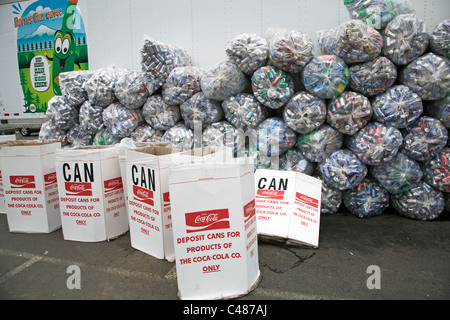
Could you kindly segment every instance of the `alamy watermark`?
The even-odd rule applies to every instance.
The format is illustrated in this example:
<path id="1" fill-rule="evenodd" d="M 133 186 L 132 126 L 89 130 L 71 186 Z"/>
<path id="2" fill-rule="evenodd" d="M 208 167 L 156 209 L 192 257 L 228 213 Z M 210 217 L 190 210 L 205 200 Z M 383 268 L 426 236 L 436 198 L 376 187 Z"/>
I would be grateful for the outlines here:
<path id="1" fill-rule="evenodd" d="M 67 267 L 66 272 L 66 273 L 71 275 L 66 279 L 66 285 L 69 290 L 77 289 L 81 289 L 81 270 L 79 266 L 75 265 L 71 265 Z"/>
<path id="2" fill-rule="evenodd" d="M 371 274 L 367 279 L 366 284 L 368 289 L 372 290 L 375 289 L 381 289 L 381 270 L 379 266 L 375 265 L 371 265 L 367 267 L 366 273 Z"/>

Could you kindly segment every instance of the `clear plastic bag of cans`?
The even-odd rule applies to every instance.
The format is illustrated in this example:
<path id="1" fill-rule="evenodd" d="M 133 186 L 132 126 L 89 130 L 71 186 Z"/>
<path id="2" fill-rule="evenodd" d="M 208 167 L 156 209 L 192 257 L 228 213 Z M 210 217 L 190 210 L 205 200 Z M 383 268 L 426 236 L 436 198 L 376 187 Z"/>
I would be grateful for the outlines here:
<path id="1" fill-rule="evenodd" d="M 63 97 L 67 104 L 74 107 L 80 106 L 84 101 L 88 99 L 87 93 L 84 88 L 84 83 L 90 76 L 92 72 L 90 71 L 81 70 L 79 71 L 75 71 L 63 72 L 59 74 L 59 81 L 61 93 Z"/>
<path id="2" fill-rule="evenodd" d="M 424 114 L 437 119 L 441 121 L 441 122 L 447 129 L 450 128 L 450 94 L 447 94 L 447 96 L 441 99 L 432 101 L 426 101 L 424 105 Z"/>
<path id="3" fill-rule="evenodd" d="M 163 142 L 169 142 L 168 147 L 173 148 L 184 150 L 191 150 L 194 146 L 194 134 L 192 130 L 181 121 L 165 132 L 161 140 Z"/>
<path id="4" fill-rule="evenodd" d="M 322 99 L 332 99 L 341 95 L 344 91 L 349 81 L 349 70 L 345 62 L 335 55 L 323 55 L 314 57 L 305 67 L 303 71 L 303 82 L 306 90 Z"/>
<path id="5" fill-rule="evenodd" d="M 145 121 L 149 124 L 155 129 L 164 131 L 174 126 L 181 118 L 180 110 L 179 106 L 173 105 L 168 105 L 164 100 L 160 94 L 149 97 L 144 104 L 142 108 L 142 115 Z"/>
<path id="6" fill-rule="evenodd" d="M 397 194 L 409 190 L 420 183 L 423 176 L 423 173 L 419 163 L 400 152 L 389 161 L 385 162 L 378 166 L 371 166 L 369 170 L 372 176 L 391 194 Z"/>
<path id="7" fill-rule="evenodd" d="M 321 162 L 325 160 L 330 154 L 342 148 L 344 138 L 342 133 L 339 132 L 333 128 L 325 124 L 319 128 L 307 134 L 301 134 L 297 136 L 297 148 L 301 151 L 305 158 L 313 162 Z"/>
<path id="8" fill-rule="evenodd" d="M 67 131 L 74 126 L 78 124 L 79 112 L 78 108 L 71 106 L 65 102 L 62 96 L 54 96 L 48 101 L 47 119 L 51 120 L 56 126 L 58 128 L 61 130 Z"/>
<path id="9" fill-rule="evenodd" d="M 265 120 L 258 126 L 257 131 L 257 140 L 258 150 L 265 156 L 270 157 L 280 155 L 290 149 L 295 145 L 296 141 L 296 136 L 295 132 L 286 125 L 284 121 L 280 118 L 275 117 L 273 118 L 269 118 Z"/>
<path id="10" fill-rule="evenodd" d="M 371 122 L 350 138 L 348 148 L 355 153 L 362 162 L 368 165 L 375 166 L 382 164 L 383 162 L 390 161 L 397 153 L 403 142 L 403 137 L 401 132 L 396 128 L 382 124 L 378 122 Z"/>
<path id="11" fill-rule="evenodd" d="M 405 65 L 422 55 L 428 47 L 429 41 L 429 35 L 425 23 L 414 14 L 404 14 L 398 16 L 389 23 L 384 31 L 383 36 L 384 41 L 383 52 L 384 55 L 397 65 Z"/>
<path id="12" fill-rule="evenodd" d="M 104 127 L 95 134 L 92 143 L 92 145 L 113 145 L 119 143 L 120 143 L 121 138 L 116 136 L 112 134 L 110 130 Z"/>
<path id="13" fill-rule="evenodd" d="M 190 64 L 190 58 L 186 51 L 180 47 L 173 45 L 166 44 L 148 37 L 144 35 L 144 43 L 141 49 L 141 66 L 145 76 L 147 79 L 146 84 L 149 94 L 153 94 L 153 92 L 160 88 L 172 70 L 176 67 L 184 66 Z"/>
<path id="14" fill-rule="evenodd" d="M 201 90 L 200 82 L 203 70 L 197 67 L 187 66 L 177 67 L 171 71 L 163 85 L 162 92 L 162 96 L 165 102 L 170 105 L 180 105 L 195 94 Z"/>
<path id="15" fill-rule="evenodd" d="M 228 61 L 219 63 L 211 69 L 205 71 L 202 75 L 200 82 L 202 91 L 207 98 L 219 101 L 223 101 L 233 95 L 243 92 L 247 86 L 247 79 L 240 69 L 234 64 Z"/>
<path id="16" fill-rule="evenodd" d="M 139 125 L 131 134 L 131 139 L 135 142 L 159 142 L 161 141 L 165 131 L 159 130 L 157 130 L 151 127 L 148 123 L 146 123 Z"/>
<path id="17" fill-rule="evenodd" d="M 416 220 L 432 220 L 438 218 L 441 213 L 443 212 L 445 204 L 444 194 L 442 192 L 438 191 L 422 180 L 418 185 L 411 189 L 391 196 L 391 204 L 398 214 L 404 217 Z"/>
<path id="18" fill-rule="evenodd" d="M 329 155 L 324 161 L 319 163 L 318 166 L 324 182 L 331 186 L 340 190 L 344 190 L 352 188 L 361 183 L 364 178 L 367 174 L 368 170 L 366 165 L 360 161 L 358 157 L 351 151 L 347 149 L 340 149 Z"/>
<path id="19" fill-rule="evenodd" d="M 321 99 L 305 91 L 302 91 L 295 94 L 283 109 L 283 118 L 286 124 L 294 131 L 301 134 L 305 134 L 317 129 L 326 121 L 327 111 L 326 103 Z"/>
<path id="20" fill-rule="evenodd" d="M 386 91 L 375 96 L 372 100 L 373 119 L 386 125 L 401 129 L 405 128 L 419 118 L 423 111 L 423 106 L 422 99 L 413 91 L 409 87 L 402 85 L 395 85 Z"/>
<path id="21" fill-rule="evenodd" d="M 288 73 L 280 69 L 270 66 L 264 66 L 255 71 L 251 78 L 252 91 L 257 100 L 270 109 L 278 109 L 282 107 L 290 100 L 294 93 L 294 86 L 293 81 Z"/>
<path id="22" fill-rule="evenodd" d="M 267 40 L 253 33 L 244 33 L 234 37 L 230 42 L 229 40 L 226 50 L 227 59 L 234 64 L 246 75 L 250 75 L 259 68 L 267 64 L 269 50 Z"/>
<path id="23" fill-rule="evenodd" d="M 222 120 L 223 116 L 223 110 L 219 102 L 213 99 L 207 98 L 204 92 L 200 91 L 180 105 L 181 116 L 185 123 L 189 128 L 193 130 L 196 125 L 200 125 L 204 129 L 208 125 L 215 122 Z"/>
<path id="24" fill-rule="evenodd" d="M 106 108 L 104 110 L 102 114 L 104 125 L 114 136 L 120 138 L 129 137 L 134 130 L 143 122 L 142 114 L 140 109 L 134 109 L 134 110 L 126 108 L 125 106 L 121 104 L 116 102 L 111 104 Z"/>
<path id="25" fill-rule="evenodd" d="M 445 97 L 450 91 L 450 61 L 447 59 L 432 53 L 427 53 L 413 61 L 404 68 L 403 69 L 399 76 L 399 82 L 409 87 L 415 92 L 424 100 L 437 100 Z"/>
<path id="26" fill-rule="evenodd" d="M 117 79 L 114 92 L 119 102 L 129 109 L 136 109 L 140 108 L 144 104 L 148 97 L 149 93 L 145 84 L 144 74 L 141 72 L 133 70 L 128 70 L 120 74 Z"/>
<path id="27" fill-rule="evenodd" d="M 103 116 L 102 116 L 104 108 L 99 106 L 92 105 L 88 99 L 80 106 L 79 117 L 79 125 L 81 130 L 89 134 L 93 135 L 103 128 Z"/>
<path id="28" fill-rule="evenodd" d="M 390 21 L 400 14 L 414 13 L 409 0 L 344 0 L 344 4 L 349 12 L 351 18 L 355 19 L 359 19 L 378 30 L 383 30 Z"/>
<path id="29" fill-rule="evenodd" d="M 337 213 L 342 203 L 343 191 L 330 186 L 324 182 L 320 172 L 316 170 L 312 176 L 323 181 L 322 184 L 321 197 L 321 214 L 325 214 L 325 215 Z"/>
<path id="30" fill-rule="evenodd" d="M 230 123 L 236 128 L 245 131 L 249 129 L 256 129 L 261 122 L 267 118 L 268 114 L 264 106 L 255 98 L 253 94 L 241 93 L 230 97 L 222 102 L 222 107 L 224 112 L 224 116 L 227 120 Z"/>
<path id="31" fill-rule="evenodd" d="M 438 153 L 432 156 L 423 166 L 423 173 L 424 171 L 423 180 L 436 189 L 443 192 L 450 193 L 450 148 L 447 147 L 443 149 Z"/>
<path id="32" fill-rule="evenodd" d="M 450 59 L 450 19 L 445 19 L 438 24 L 434 30 L 430 35 L 430 47 L 431 51 L 435 53 Z"/>
<path id="33" fill-rule="evenodd" d="M 191 57 L 187 51 L 187 50 L 180 46 L 175 44 L 169 44 L 167 45 L 172 52 L 173 58 L 173 67 L 188 66 L 192 65 L 192 61 Z"/>
<path id="34" fill-rule="evenodd" d="M 225 121 L 221 121 L 210 124 L 204 130 L 202 134 L 202 146 L 204 147 L 208 146 L 215 147 L 227 147 L 233 150 L 233 155 L 237 155 L 238 150 L 237 150 L 239 142 L 239 134 L 236 128 L 233 127 L 229 122 Z"/>
<path id="35" fill-rule="evenodd" d="M 60 129 L 51 121 L 49 120 L 44 122 L 41 126 L 38 136 L 38 140 L 44 142 L 61 142 L 62 146 L 63 146 L 68 143 L 67 142 L 66 131 Z"/>
<path id="36" fill-rule="evenodd" d="M 87 94 L 89 100 L 92 104 L 100 106 L 105 107 L 117 100 L 114 93 L 115 84 L 117 79 L 118 73 L 123 71 L 113 67 L 109 67 L 101 69 L 94 70 L 88 79 L 84 82 L 84 88 Z"/>
<path id="37" fill-rule="evenodd" d="M 267 35 L 269 46 L 269 63 L 278 68 L 290 73 L 300 73 L 314 55 L 314 47 L 309 35 L 296 30 L 274 29 L 270 29 L 267 31 Z"/>
<path id="38" fill-rule="evenodd" d="M 371 119 L 373 112 L 370 101 L 363 95 L 359 93 L 351 91 L 345 91 L 340 97 L 332 99 L 328 104 L 326 122 L 332 127 L 342 133 L 349 135 L 353 135 L 368 123 Z"/>
<path id="39" fill-rule="evenodd" d="M 332 54 L 337 56 L 343 60 L 348 64 L 366 62 L 374 59 L 380 54 L 383 47 L 383 37 L 377 30 L 371 27 L 361 20 L 353 19 L 340 24 L 338 27 L 330 30 L 318 32 L 318 41 L 322 53 L 328 55 Z"/>
<path id="40" fill-rule="evenodd" d="M 315 163 L 309 160 L 304 156 L 300 150 L 294 147 L 294 148 L 290 149 L 281 155 L 279 159 L 279 169 L 287 171 L 294 171 L 302 173 L 308 175 L 313 175 L 315 168 Z"/>
<path id="41" fill-rule="evenodd" d="M 437 153 L 444 148 L 447 143 L 448 137 L 448 131 L 439 120 L 426 116 L 421 116 L 403 131 L 403 136 L 404 142 L 400 150 L 409 157 L 418 161 L 426 161 L 430 159 L 432 155 Z"/>
<path id="42" fill-rule="evenodd" d="M 72 149 L 73 148 L 82 147 L 92 145 L 93 139 L 93 135 L 83 130 L 80 125 L 77 125 L 73 127 L 67 132 L 67 140 L 69 144 L 71 144 Z"/>
<path id="43" fill-rule="evenodd" d="M 367 177 L 363 179 L 363 181 L 356 186 L 343 192 L 343 202 L 346 208 L 354 215 L 360 218 L 374 217 L 382 214 L 389 205 L 389 200 L 390 196 L 388 191 L 374 179 Z"/>
<path id="44" fill-rule="evenodd" d="M 385 91 L 393 85 L 397 77 L 397 67 L 387 57 L 378 57 L 373 60 L 363 63 L 353 65 L 349 67 L 350 79 L 348 87 L 353 90 L 363 94 L 367 97 L 373 96 Z"/>

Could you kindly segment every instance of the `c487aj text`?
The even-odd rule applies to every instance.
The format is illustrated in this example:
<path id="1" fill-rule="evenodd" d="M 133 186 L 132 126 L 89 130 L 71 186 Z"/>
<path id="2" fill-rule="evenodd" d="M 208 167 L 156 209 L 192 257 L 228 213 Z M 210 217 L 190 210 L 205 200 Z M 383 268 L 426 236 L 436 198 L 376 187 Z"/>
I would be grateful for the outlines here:
<path id="1" fill-rule="evenodd" d="M 209 315 L 210 317 L 214 317 L 218 314 L 239 315 L 259 315 L 265 317 L 267 314 L 267 305 L 249 304 L 236 304 L 238 305 L 231 304 L 224 308 L 220 308 L 216 306 L 196 306 L 192 304 L 183 308 L 183 315 Z"/>

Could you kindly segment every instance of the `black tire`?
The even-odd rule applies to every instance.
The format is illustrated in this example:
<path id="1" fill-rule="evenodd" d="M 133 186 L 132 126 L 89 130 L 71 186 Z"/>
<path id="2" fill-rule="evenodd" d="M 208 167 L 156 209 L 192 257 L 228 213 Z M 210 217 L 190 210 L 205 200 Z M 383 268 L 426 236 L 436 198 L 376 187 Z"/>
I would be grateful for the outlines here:
<path id="1" fill-rule="evenodd" d="M 31 134 L 31 130 L 28 128 L 20 128 L 20 130 L 19 131 L 21 135 L 25 137 L 30 135 Z"/>

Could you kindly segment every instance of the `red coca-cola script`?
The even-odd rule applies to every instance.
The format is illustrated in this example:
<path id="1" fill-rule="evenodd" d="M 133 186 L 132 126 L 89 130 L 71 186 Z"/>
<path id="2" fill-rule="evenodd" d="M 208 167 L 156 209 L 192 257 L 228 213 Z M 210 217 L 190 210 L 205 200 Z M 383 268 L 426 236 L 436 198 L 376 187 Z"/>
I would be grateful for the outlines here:
<path id="1" fill-rule="evenodd" d="M 67 197 L 68 196 L 92 196 L 92 186 L 90 182 L 65 182 L 65 188 Z"/>
<path id="2" fill-rule="evenodd" d="M 279 200 L 283 200 L 285 191 L 283 190 L 272 190 L 258 189 L 256 193 L 256 197 L 258 198 L 269 199 Z"/>
<path id="3" fill-rule="evenodd" d="M 244 206 L 244 219 L 245 223 L 251 219 L 256 213 L 255 206 L 255 201 L 254 199 Z"/>
<path id="4" fill-rule="evenodd" d="M 195 212 L 185 213 L 186 228 L 186 232 L 189 233 L 210 230 L 222 229 L 226 229 L 230 227 L 229 220 L 229 213 L 228 209 L 218 209 L 214 210 L 211 210 Z"/>
<path id="5" fill-rule="evenodd" d="M 10 176 L 11 189 L 12 188 L 36 188 L 35 181 L 35 177 L 30 175 L 25 175 L 27 176 Z"/>
<path id="6" fill-rule="evenodd" d="M 169 192 L 165 192 L 164 194 L 163 192 L 163 199 L 164 207 L 169 206 L 170 206 L 170 197 Z"/>
<path id="7" fill-rule="evenodd" d="M 303 203 L 313 207 L 318 208 L 319 200 L 308 196 L 298 192 L 296 192 L 296 200 Z"/>
<path id="8" fill-rule="evenodd" d="M 115 178 L 107 180 L 104 181 L 104 189 L 105 193 L 108 192 L 115 190 L 117 190 L 123 188 L 122 178 L 120 177 L 116 177 L 118 178 Z"/>
<path id="9" fill-rule="evenodd" d="M 52 172 L 54 173 L 51 173 L 44 175 L 44 180 L 45 186 L 48 186 L 56 183 L 57 181 L 57 177 L 56 172 Z"/>
<path id="10" fill-rule="evenodd" d="M 153 195 L 153 191 L 134 185 L 133 188 L 133 199 L 150 205 L 153 206 L 154 204 L 154 199 L 153 201 L 154 196 Z"/>

